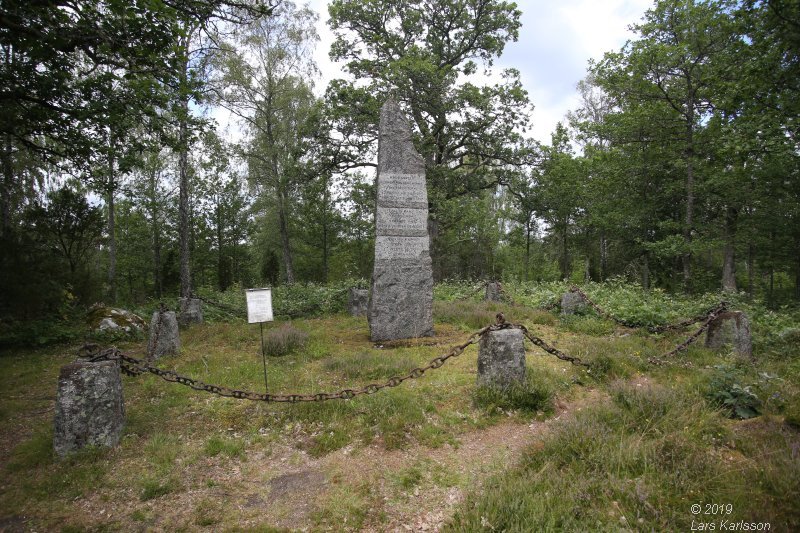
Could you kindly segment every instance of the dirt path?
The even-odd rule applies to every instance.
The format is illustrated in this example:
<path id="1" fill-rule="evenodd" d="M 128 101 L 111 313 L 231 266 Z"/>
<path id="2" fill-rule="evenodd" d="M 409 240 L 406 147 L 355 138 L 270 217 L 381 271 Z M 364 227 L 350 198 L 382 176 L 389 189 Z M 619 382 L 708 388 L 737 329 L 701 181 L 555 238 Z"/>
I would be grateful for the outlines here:
<path id="1" fill-rule="evenodd" d="M 227 461 L 206 457 L 183 471 L 185 490 L 141 503 L 133 494 L 104 495 L 95 494 L 74 503 L 73 510 L 89 523 L 106 520 L 124 524 L 126 529 L 146 531 L 169 531 L 187 528 L 211 531 L 233 527 L 249 529 L 267 526 L 294 531 L 305 531 L 321 529 L 371 531 L 437 531 L 452 515 L 467 493 L 480 487 L 489 477 L 514 465 L 528 447 L 542 441 L 554 423 L 592 403 L 605 400 L 599 390 L 585 390 L 578 399 L 557 403 L 556 413 L 545 421 L 521 422 L 514 416 L 486 428 L 461 434 L 457 444 L 432 449 L 421 445 L 414 445 L 402 450 L 387 450 L 378 442 L 365 446 L 348 446 L 319 458 L 311 457 L 289 439 L 249 453 L 243 461 Z M 205 508 L 220 518 L 205 524 L 197 510 Z M 348 517 L 361 516 L 358 524 L 346 523 Z"/>
<path id="2" fill-rule="evenodd" d="M 242 526 L 265 524 L 295 530 L 306 530 L 312 527 L 311 516 L 326 499 L 335 498 L 336 490 L 347 494 L 361 487 L 369 487 L 370 509 L 360 531 L 436 531 L 449 519 L 467 491 L 479 486 L 491 475 L 510 467 L 521 457 L 523 450 L 542 440 L 554 423 L 590 402 L 598 401 L 600 394 L 597 390 L 589 390 L 581 399 L 568 403 L 559 403 L 556 414 L 547 420 L 525 423 L 509 418 L 487 428 L 459 435 L 458 446 L 446 445 L 436 449 L 415 445 L 403 450 L 386 450 L 380 443 L 360 448 L 349 446 L 320 458 L 315 459 L 288 445 L 274 446 L 270 457 L 248 457 L 247 463 L 255 465 L 269 463 L 265 471 L 255 468 L 244 474 L 243 482 L 255 490 L 244 498 L 240 506 L 259 508 L 259 519 L 252 522 L 244 516 Z M 255 480 L 269 477 L 269 481 L 258 490 Z M 335 526 L 348 530 L 346 523 Z M 342 504 L 347 505 L 346 496 Z"/>

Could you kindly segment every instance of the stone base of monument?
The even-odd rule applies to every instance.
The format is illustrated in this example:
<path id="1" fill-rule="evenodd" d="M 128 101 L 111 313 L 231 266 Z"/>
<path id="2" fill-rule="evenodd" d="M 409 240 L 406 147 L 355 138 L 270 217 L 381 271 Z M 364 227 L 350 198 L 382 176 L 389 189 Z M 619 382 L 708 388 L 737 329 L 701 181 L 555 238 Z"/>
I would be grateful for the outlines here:
<path id="1" fill-rule="evenodd" d="M 187 326 L 191 324 L 203 323 L 202 302 L 200 299 L 192 298 L 179 298 L 179 303 L 180 313 L 178 319 L 181 326 Z"/>
<path id="2" fill-rule="evenodd" d="M 505 329 L 486 333 L 481 339 L 479 345 L 477 384 L 501 388 L 507 388 L 514 384 L 522 383 L 525 379 L 525 353 L 523 332 L 518 329 Z"/>
<path id="3" fill-rule="evenodd" d="M 562 295 L 561 302 L 561 314 L 564 315 L 583 314 L 586 310 L 586 303 L 582 297 L 576 292 L 567 292 Z"/>
<path id="4" fill-rule="evenodd" d="M 502 301 L 502 291 L 500 283 L 496 282 L 489 282 L 486 286 L 484 301 Z"/>
<path id="5" fill-rule="evenodd" d="M 348 295 L 348 311 L 351 316 L 364 316 L 368 313 L 369 294 L 369 290 L 366 289 L 350 288 Z"/>
<path id="6" fill-rule="evenodd" d="M 102 361 L 100 362 L 78 362 L 66 365 L 61 368 L 59 377 L 54 424 L 54 438 L 53 443 L 55 452 L 61 457 L 88 446 L 114 447 L 119 443 L 124 423 L 124 405 L 119 365 L 117 361 Z"/>
<path id="7" fill-rule="evenodd" d="M 705 347 L 713 349 L 719 349 L 725 346 L 731 346 L 736 353 L 742 356 L 752 357 L 752 344 L 749 319 L 742 311 L 728 311 L 720 314 L 710 323 L 706 333 Z"/>
<path id="8" fill-rule="evenodd" d="M 372 280 L 372 288 L 368 312 L 371 340 L 376 342 L 430 336 L 434 336 L 432 309 L 433 280 L 428 260 L 428 268 L 414 264 L 402 265 L 397 262 L 387 265 L 376 264 Z"/>
<path id="9" fill-rule="evenodd" d="M 157 359 L 165 355 L 175 355 L 179 353 L 180 349 L 180 339 L 178 323 L 175 311 L 160 310 L 153 313 L 150 326 L 150 333 L 148 341 L 148 354 L 150 358 Z"/>

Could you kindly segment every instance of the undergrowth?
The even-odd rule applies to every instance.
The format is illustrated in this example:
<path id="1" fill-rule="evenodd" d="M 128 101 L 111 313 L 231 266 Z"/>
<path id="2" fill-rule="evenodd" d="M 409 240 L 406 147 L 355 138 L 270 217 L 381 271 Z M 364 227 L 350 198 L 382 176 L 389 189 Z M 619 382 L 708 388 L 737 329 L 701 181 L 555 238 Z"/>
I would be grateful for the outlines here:
<path id="1" fill-rule="evenodd" d="M 436 497 L 452 486 L 468 496 L 445 529 L 457 531 L 642 530 L 691 530 L 692 502 L 732 503 L 734 519 L 771 521 L 774 531 L 799 529 L 800 474 L 797 453 L 800 425 L 800 318 L 793 309 L 768 310 L 734 295 L 733 306 L 747 311 L 753 325 L 755 362 L 702 348 L 700 341 L 676 357 L 693 365 L 655 367 L 646 362 L 676 346 L 691 330 L 656 335 L 620 327 L 589 310 L 583 317 L 561 318 L 555 306 L 568 284 L 503 283 L 507 302 L 484 302 L 482 289 L 470 295 L 477 283 L 451 282 L 436 284 L 434 310 L 436 335 L 422 343 L 379 348 L 370 341 L 367 320 L 343 315 L 346 288 L 358 282 L 274 289 L 275 312 L 312 309 L 292 326 L 280 319 L 265 327 L 265 336 L 276 339 L 268 363 L 269 393 L 333 392 L 403 375 L 466 339 L 468 334 L 495 321 L 498 311 L 566 353 L 580 357 L 589 367 L 573 366 L 526 342 L 528 378 L 518 388 L 501 391 L 476 387 L 476 346 L 421 378 L 350 400 L 281 405 L 220 398 L 150 376 L 125 377 L 126 429 L 120 445 L 112 450 L 88 450 L 60 461 L 52 454 L 52 404 L 60 366 L 73 360 L 75 346 L 16 350 L 0 358 L 0 408 L 5 458 L 1 465 L 0 508 L 32 520 L 26 527 L 39 530 L 242 529 L 245 522 L 269 531 L 272 506 L 248 505 L 248 499 L 276 473 L 309 469 L 308 456 L 326 458 L 313 463 L 326 475 L 302 529 L 386 529 L 394 518 L 385 516 L 394 500 L 411 507 L 415 491 Z M 159 367 L 235 389 L 264 391 L 259 327 L 205 307 L 208 323 L 181 330 L 182 354 L 157 361 Z M 585 291 L 603 307 L 625 320 L 654 324 L 668 323 L 700 313 L 720 299 L 717 293 L 686 298 L 616 282 L 585 285 Z M 486 463 L 493 474 L 485 484 L 471 464 L 458 469 L 435 458 L 456 457 L 466 435 L 475 443 L 476 432 L 501 421 L 514 425 L 515 436 L 533 441 L 521 462 Z M 395 458 L 374 471 L 362 471 L 360 457 L 373 453 Z M 244 310 L 244 291 L 205 294 Z M 121 349 L 134 355 L 143 351 L 143 340 L 122 340 Z M 527 423 L 532 417 L 549 419 L 541 435 Z M 114 518 L 97 514 L 100 508 L 116 510 Z M 402 460 L 412 449 L 414 461 Z"/>
<path id="2" fill-rule="evenodd" d="M 800 523 L 800 512 L 786 497 L 800 490 L 800 461 L 787 446 L 774 449 L 770 457 L 759 456 L 758 463 L 730 453 L 738 447 L 741 433 L 690 391 L 659 386 L 637 387 L 623 382 L 610 385 L 613 404 L 593 405 L 559 424 L 541 446 L 531 448 L 521 466 L 492 478 L 480 492 L 473 493 L 461 507 L 444 531 L 494 531 L 690 530 L 696 517 L 689 506 L 709 502 L 731 504 L 732 514 L 721 517 L 730 521 L 770 522 L 774 530 L 796 530 Z M 781 429 L 772 428 L 768 438 Z M 754 438 L 763 443 L 764 436 Z"/>

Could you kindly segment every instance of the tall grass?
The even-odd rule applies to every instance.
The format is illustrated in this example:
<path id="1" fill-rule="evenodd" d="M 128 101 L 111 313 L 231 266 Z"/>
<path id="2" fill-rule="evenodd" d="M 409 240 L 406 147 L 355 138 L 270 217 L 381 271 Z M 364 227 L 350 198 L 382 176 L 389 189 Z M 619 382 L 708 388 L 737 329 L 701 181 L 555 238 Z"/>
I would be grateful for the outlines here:
<path id="1" fill-rule="evenodd" d="M 760 464 L 747 460 L 735 460 L 730 451 L 736 446 L 734 436 L 721 416 L 694 394 L 657 386 L 638 388 L 630 384 L 616 383 L 611 385 L 613 404 L 591 406 L 558 425 L 542 446 L 530 449 L 521 465 L 493 478 L 481 492 L 472 494 L 443 531 L 531 531 L 690 530 L 695 517 L 689 507 L 694 503 L 731 503 L 734 512 L 725 519 L 732 521 L 770 521 L 774 530 L 796 530 L 800 523 L 800 514 L 791 498 L 776 501 L 772 485 L 777 483 L 787 496 L 800 490 L 800 459 L 793 456 L 790 448 L 774 449 L 770 458 L 759 457 Z M 756 484 L 742 483 L 743 479 L 767 478 Z"/>

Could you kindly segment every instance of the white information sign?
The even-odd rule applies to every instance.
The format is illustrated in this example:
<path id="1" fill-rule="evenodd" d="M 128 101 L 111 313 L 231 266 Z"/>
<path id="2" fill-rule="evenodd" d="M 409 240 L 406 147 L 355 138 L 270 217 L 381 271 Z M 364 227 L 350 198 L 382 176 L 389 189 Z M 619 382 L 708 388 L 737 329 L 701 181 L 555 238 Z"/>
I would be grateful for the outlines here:
<path id="1" fill-rule="evenodd" d="M 273 320 L 273 316 L 271 296 L 271 288 L 262 288 L 258 289 L 247 289 L 246 294 L 248 318 L 248 323 L 259 323 Z"/>

